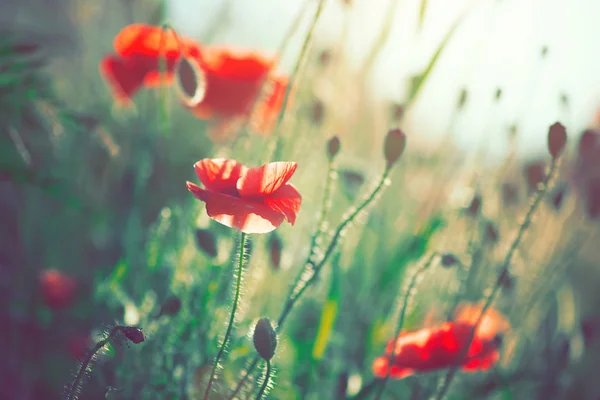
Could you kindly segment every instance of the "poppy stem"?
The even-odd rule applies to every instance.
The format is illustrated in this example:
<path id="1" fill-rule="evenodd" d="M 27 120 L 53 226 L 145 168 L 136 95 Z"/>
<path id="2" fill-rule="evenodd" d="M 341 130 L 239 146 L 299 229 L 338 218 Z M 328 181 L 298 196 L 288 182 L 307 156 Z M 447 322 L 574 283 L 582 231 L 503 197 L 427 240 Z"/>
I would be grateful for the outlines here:
<path id="1" fill-rule="evenodd" d="M 204 395 L 203 399 L 207 400 L 213 383 L 215 378 L 217 368 L 225 350 L 235 320 L 235 316 L 238 306 L 241 288 L 242 274 L 243 270 L 245 250 L 246 235 L 243 231 L 241 234 L 238 264 L 236 286 L 233 304 L 228 324 L 223 341 L 214 361 L 211 373 Z"/>
<path id="2" fill-rule="evenodd" d="M 331 255 L 347 226 L 359 215 L 363 212 L 365 208 L 375 200 L 381 191 L 388 183 L 388 178 L 391 168 L 386 167 L 378 184 L 368 197 L 343 220 L 337 228 L 330 243 L 325 252 L 320 262 L 316 263 L 314 259 L 310 255 L 305 263 L 306 267 L 301 275 L 303 277 L 312 273 L 308 278 L 295 283 L 291 292 L 277 321 L 277 332 L 280 332 L 289 314 L 298 300 L 304 292 L 316 279 L 320 271 Z M 259 356 L 256 356 L 247 369 L 246 367 L 246 372 L 239 382 L 231 396 L 229 398 L 233 400 L 243 387 L 247 379 L 251 375 L 259 361 Z"/>
<path id="3" fill-rule="evenodd" d="M 257 400 L 261 400 L 266 389 L 268 385 L 271 374 L 271 365 L 270 360 L 265 360 L 266 362 L 266 368 L 264 380 L 262 385 L 255 399 Z"/>
<path id="4" fill-rule="evenodd" d="M 290 96 L 293 89 L 297 84 L 300 71 L 305 62 L 317 23 L 323 11 L 326 0 L 319 0 L 317 7 L 310 26 L 306 35 L 300 52 L 287 86 L 283 102 L 275 127 L 269 151 L 272 152 L 272 157 L 268 157 L 268 159 L 278 158 L 279 147 L 281 136 L 281 126 L 288 110 Z"/>
<path id="5" fill-rule="evenodd" d="M 508 276 L 511 263 L 513 257 L 533 219 L 534 214 L 548 190 L 555 176 L 558 169 L 560 158 L 553 158 L 549 171 L 543 183 L 534 194 L 530 206 L 508 251 L 502 264 L 498 278 L 490 294 L 487 298 L 470 333 L 469 337 L 461 352 L 455 365 L 447 372 L 442 387 L 435 398 L 435 400 L 442 400 L 449 389 L 459 367 L 466 356 L 469 348 L 479 325 L 485 316 L 485 314 L 492 304 L 502 285 L 504 279 Z"/>
<path id="6" fill-rule="evenodd" d="M 406 292 L 404 299 L 397 326 L 396 331 L 393 337 L 393 346 L 388 358 L 388 364 L 385 377 L 381 381 L 376 394 L 373 400 L 379 400 L 385 390 L 386 385 L 389 378 L 396 351 L 396 341 L 402 329 L 405 317 L 406 311 L 408 307 L 409 299 L 419 278 L 431 265 L 437 256 L 437 252 L 433 252 L 428 259 L 413 275 Z"/>

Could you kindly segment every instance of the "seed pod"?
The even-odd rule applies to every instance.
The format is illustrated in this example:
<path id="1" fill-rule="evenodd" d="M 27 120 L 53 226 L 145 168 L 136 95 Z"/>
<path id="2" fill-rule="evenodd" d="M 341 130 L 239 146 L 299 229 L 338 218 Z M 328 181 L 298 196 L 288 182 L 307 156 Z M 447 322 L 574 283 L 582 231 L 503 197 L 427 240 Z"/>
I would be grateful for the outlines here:
<path id="1" fill-rule="evenodd" d="M 273 357 L 277 344 L 277 338 L 276 333 L 271 324 L 268 318 L 260 318 L 256 325 L 253 336 L 253 342 L 256 350 L 263 359 L 267 361 Z"/>
<path id="2" fill-rule="evenodd" d="M 120 329 L 121 331 L 127 338 L 128 339 L 135 344 L 139 344 L 145 340 L 145 337 L 141 328 L 125 326 L 121 326 Z"/>
<path id="3" fill-rule="evenodd" d="M 327 144 L 327 154 L 330 160 L 334 160 L 333 159 L 339 152 L 341 147 L 341 143 L 339 137 L 335 136 L 330 139 L 329 140 Z"/>
<path id="4" fill-rule="evenodd" d="M 564 150 L 566 144 L 567 138 L 566 129 L 561 123 L 557 122 L 549 128 L 548 139 L 548 148 L 551 155 L 554 159 L 558 158 Z"/>
<path id="5" fill-rule="evenodd" d="M 406 136 L 402 130 L 397 128 L 389 130 L 386 136 L 384 143 L 384 154 L 387 164 L 387 168 L 391 168 L 391 167 L 400 157 L 404 151 L 406 144 Z"/>

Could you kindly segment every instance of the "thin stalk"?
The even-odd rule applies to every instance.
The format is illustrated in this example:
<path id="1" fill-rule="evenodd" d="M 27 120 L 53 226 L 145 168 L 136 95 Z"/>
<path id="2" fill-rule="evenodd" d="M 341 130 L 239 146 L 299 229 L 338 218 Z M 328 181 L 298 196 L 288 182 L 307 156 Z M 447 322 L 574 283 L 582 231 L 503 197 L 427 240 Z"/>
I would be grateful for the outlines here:
<path id="1" fill-rule="evenodd" d="M 236 285 L 234 300 L 229 320 L 224 339 L 214 361 L 209 381 L 204 394 L 204 400 L 207 400 L 216 374 L 216 370 L 225 350 L 234 322 L 240 295 L 244 259 L 246 235 L 243 231 L 241 234 L 239 254 Z"/>
<path id="2" fill-rule="evenodd" d="M 386 13 L 386 17 L 381 30 L 373 46 L 371 46 L 370 50 L 361 69 L 361 76 L 365 77 L 371 70 L 377 57 L 385 45 L 390 34 L 399 1 L 397 0 L 390 0 Z"/>
<path id="3" fill-rule="evenodd" d="M 307 34 L 305 37 L 300 53 L 295 65 L 287 86 L 282 107 L 278 116 L 270 146 L 268 149 L 268 154 L 271 155 L 271 153 L 277 154 L 281 135 L 281 126 L 285 116 L 286 117 L 291 93 L 298 80 L 298 76 L 301 69 L 304 64 L 314 34 L 315 28 L 324 8 L 326 0 L 319 0 L 317 7 Z M 268 157 L 267 160 L 271 158 L 273 157 Z"/>
<path id="4" fill-rule="evenodd" d="M 264 380 L 262 385 L 255 399 L 256 400 L 261 400 L 264 393 L 268 385 L 271 373 L 271 367 L 270 360 L 266 360 L 266 370 Z"/>
<path id="5" fill-rule="evenodd" d="M 286 320 L 294 306 L 307 288 L 313 283 L 335 248 L 344 230 L 378 195 L 385 185 L 390 172 L 391 168 L 387 166 L 378 184 L 369 196 L 346 218 L 342 221 L 336 230 L 330 243 L 326 250 L 322 259 L 317 265 L 311 258 L 306 264 L 312 267 L 313 274 L 308 280 L 299 282 L 294 288 L 290 297 L 288 297 L 283 309 L 278 319 L 276 329 L 279 334 Z M 239 382 L 229 399 L 233 399 L 243 387 L 247 379 L 252 373 L 259 361 L 259 356 L 255 356 L 254 359 L 246 370 L 245 374 Z"/>
<path id="6" fill-rule="evenodd" d="M 508 276 L 511 262 L 514 255 L 532 221 L 533 216 L 547 191 L 550 183 L 554 177 L 559 163 L 559 159 L 553 159 L 550 170 L 545 179 L 542 186 L 535 192 L 533 200 L 518 231 L 518 232 L 506 255 L 497 280 L 490 294 L 487 298 L 477 319 L 472 329 L 468 339 L 462 350 L 457 362 L 447 373 L 442 387 L 438 393 L 435 399 L 440 400 L 445 396 L 462 361 L 466 355 L 479 325 L 482 321 L 487 311 L 492 304 L 499 290 L 502 286 L 502 281 Z"/>
<path id="7" fill-rule="evenodd" d="M 425 270 L 427 270 L 437 255 L 437 253 L 433 253 L 424 265 L 419 268 L 414 274 L 410 282 L 405 295 L 397 326 L 396 331 L 392 339 L 394 344 L 388 358 L 388 365 L 386 369 L 386 375 L 380 382 L 379 388 L 373 400 L 380 400 L 390 376 L 391 367 L 393 363 L 396 351 L 396 341 L 402 329 L 406 312 L 411 294 L 413 291 L 418 279 Z"/>

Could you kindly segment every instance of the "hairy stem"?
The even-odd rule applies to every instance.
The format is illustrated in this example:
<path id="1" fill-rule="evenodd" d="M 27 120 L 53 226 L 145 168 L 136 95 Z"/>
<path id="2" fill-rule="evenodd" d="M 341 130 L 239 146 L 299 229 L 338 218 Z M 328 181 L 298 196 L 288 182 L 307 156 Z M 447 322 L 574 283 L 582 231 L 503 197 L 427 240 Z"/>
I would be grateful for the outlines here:
<path id="1" fill-rule="evenodd" d="M 394 344 L 388 358 L 388 365 L 386 369 L 386 375 L 380 382 L 379 388 L 373 400 L 380 400 L 390 376 L 391 367 L 393 363 L 396 351 L 396 341 L 402 329 L 406 312 L 411 294 L 413 291 L 418 279 L 425 270 L 428 269 L 437 255 L 437 253 L 433 253 L 429 258 L 426 263 L 417 270 L 412 277 L 403 301 L 403 305 L 400 314 L 396 331 L 392 339 Z"/>
<path id="2" fill-rule="evenodd" d="M 277 332 L 280 332 L 289 314 L 306 289 L 314 282 L 320 271 L 330 257 L 345 229 L 377 196 L 386 184 L 391 169 L 387 166 L 378 184 L 368 197 L 341 222 L 337 228 L 330 243 L 325 252 L 320 262 L 316 263 L 311 257 L 306 264 L 312 274 L 306 281 L 301 280 L 294 286 L 290 296 L 287 299 L 283 309 L 277 321 Z M 255 356 L 254 359 L 246 370 L 246 372 L 236 387 L 229 399 L 233 399 L 243 387 L 247 379 L 251 375 L 259 361 L 259 356 Z"/>
<path id="3" fill-rule="evenodd" d="M 493 302 L 502 285 L 503 280 L 508 276 L 512 258 L 515 253 L 532 221 L 533 216 L 545 194 L 547 193 L 549 185 L 553 178 L 557 170 L 559 159 L 553 159 L 550 169 L 541 187 L 535 192 L 533 200 L 520 226 L 517 234 L 508 251 L 502 264 L 498 278 L 490 294 L 487 298 L 477 319 L 472 329 L 468 339 L 462 350 L 457 363 L 450 369 L 446 375 L 442 386 L 435 399 L 440 400 L 444 397 L 448 390 L 459 367 L 466 355 L 479 325 Z"/>
<path id="4" fill-rule="evenodd" d="M 235 294 L 231 312 L 228 324 L 224 338 L 213 364 L 211 373 L 204 395 L 204 400 L 207 400 L 216 375 L 216 370 L 222 357 L 228 342 L 234 322 L 240 296 L 242 276 L 244 260 L 245 245 L 246 239 L 246 235 L 243 231 L 241 234 L 239 254 L 236 285 Z"/>
<path id="5" fill-rule="evenodd" d="M 268 385 L 271 373 L 271 365 L 270 360 L 266 360 L 266 370 L 264 380 L 262 385 L 255 399 L 257 400 L 261 400 L 264 393 Z"/>

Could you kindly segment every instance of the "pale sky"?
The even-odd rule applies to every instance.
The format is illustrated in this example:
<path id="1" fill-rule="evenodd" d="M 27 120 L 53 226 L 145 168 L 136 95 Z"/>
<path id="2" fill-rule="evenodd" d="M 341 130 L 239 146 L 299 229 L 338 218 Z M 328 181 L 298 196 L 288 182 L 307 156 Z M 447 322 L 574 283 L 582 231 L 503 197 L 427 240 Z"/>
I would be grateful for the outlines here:
<path id="1" fill-rule="evenodd" d="M 458 143 L 471 148 L 485 140 L 496 154 L 501 155 L 506 150 L 506 127 L 520 120 L 520 151 L 544 151 L 547 127 L 558 119 L 569 128 L 573 139 L 579 135 L 579 131 L 591 122 L 600 103 L 600 0 L 429 0 L 423 30 L 417 34 L 418 11 L 421 0 L 398 0 L 394 25 L 386 46 L 379 58 L 373 72 L 372 80 L 377 93 L 388 98 L 401 99 L 405 77 L 420 71 L 457 17 L 465 11 L 469 12 L 444 52 L 413 110 L 415 119 L 426 124 L 428 134 L 441 134 L 447 126 L 460 87 L 468 87 L 470 104 L 456 126 Z M 258 48 L 275 52 L 303 0 L 232 0 L 230 25 L 216 36 L 215 42 Z M 353 64 L 359 66 L 381 27 L 390 0 L 353 0 L 350 18 L 349 36 L 346 45 Z M 225 0 L 170 0 L 172 22 L 182 32 L 201 39 Z M 319 42 L 336 43 L 341 34 L 343 22 L 342 0 L 329 0 L 317 30 Z M 308 18 L 283 56 L 280 69 L 290 72 L 308 26 Z M 496 87 L 503 87 L 503 97 L 499 106 L 491 107 Z M 570 101 L 568 113 L 559 101 L 561 93 L 567 94 Z M 540 53 L 545 45 L 549 50 L 543 62 Z"/>

